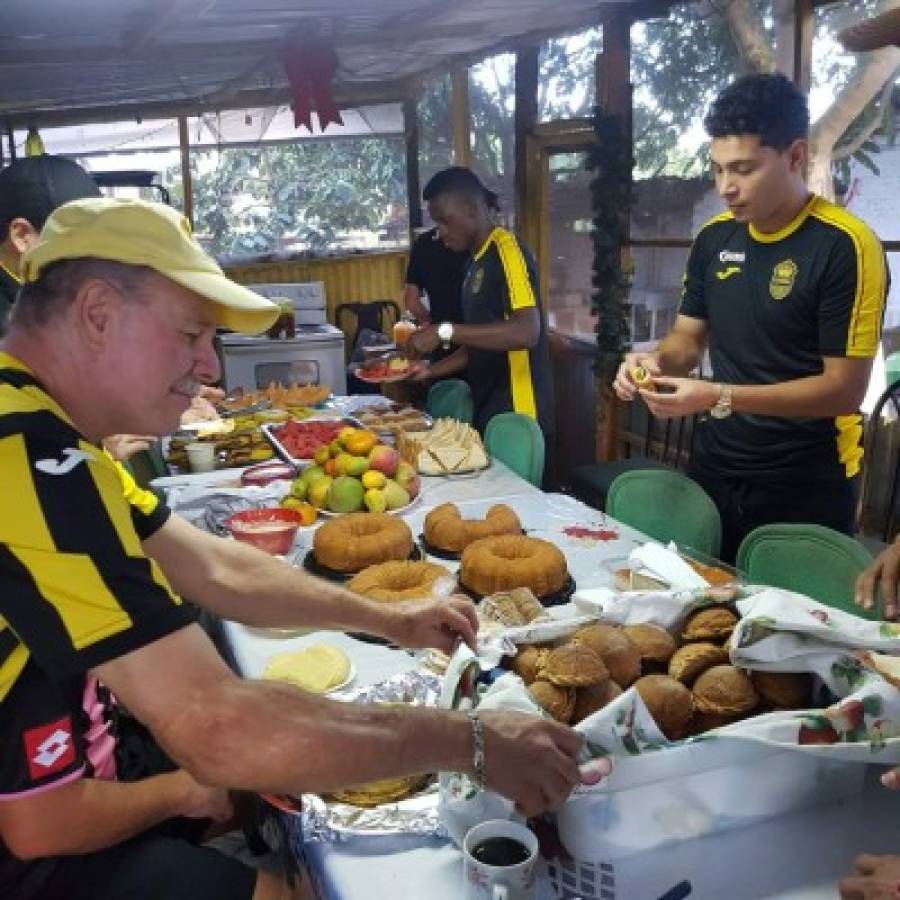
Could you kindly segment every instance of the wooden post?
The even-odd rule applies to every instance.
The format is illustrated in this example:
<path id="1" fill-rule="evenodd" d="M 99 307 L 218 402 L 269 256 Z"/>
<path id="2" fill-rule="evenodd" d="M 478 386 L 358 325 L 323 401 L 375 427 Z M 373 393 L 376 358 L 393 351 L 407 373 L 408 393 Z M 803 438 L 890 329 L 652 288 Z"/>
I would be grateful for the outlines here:
<path id="1" fill-rule="evenodd" d="M 460 166 L 471 167 L 471 131 L 469 97 L 468 68 L 454 68 L 451 73 L 451 115 L 454 156 L 454 164 Z"/>
<path id="2" fill-rule="evenodd" d="M 631 51 L 630 30 L 633 21 L 630 14 L 619 8 L 605 11 L 602 18 L 603 32 L 603 48 L 597 59 L 596 74 L 596 92 L 598 103 L 610 114 L 621 116 L 628 137 L 632 141 L 632 89 L 630 81 L 630 65 Z M 604 462 L 616 460 L 618 453 L 619 419 L 619 402 L 609 383 L 604 380 L 598 383 L 596 413 L 595 450 L 597 461 Z M 623 224 L 623 238 L 627 241 L 629 224 L 627 216 Z M 627 246 L 622 246 L 623 263 L 628 252 Z"/>
<path id="3" fill-rule="evenodd" d="M 178 117 L 178 123 L 181 163 L 181 170 L 183 201 L 183 213 L 193 228 L 194 222 L 192 188 L 192 179 L 190 165 L 189 140 L 187 117 L 183 115 Z"/>
<path id="4" fill-rule="evenodd" d="M 515 223 L 517 231 L 521 234 L 525 229 L 525 214 L 528 192 L 527 180 L 529 176 L 528 145 L 528 137 L 538 120 L 538 95 L 539 47 L 535 46 L 519 50 L 516 55 L 515 76 L 514 150 L 515 156 L 514 181 L 515 207 Z"/>
<path id="5" fill-rule="evenodd" d="M 794 0 L 794 22 L 793 37 L 794 41 L 793 64 L 793 80 L 802 92 L 808 95 L 811 87 L 812 46 L 815 27 L 814 0 Z"/>
<path id="6" fill-rule="evenodd" d="M 422 228 L 423 220 L 419 162 L 419 123 L 416 97 L 404 99 L 403 110 L 406 158 L 406 180 L 408 200 L 408 212 L 410 236 L 410 243 L 415 229 Z"/>

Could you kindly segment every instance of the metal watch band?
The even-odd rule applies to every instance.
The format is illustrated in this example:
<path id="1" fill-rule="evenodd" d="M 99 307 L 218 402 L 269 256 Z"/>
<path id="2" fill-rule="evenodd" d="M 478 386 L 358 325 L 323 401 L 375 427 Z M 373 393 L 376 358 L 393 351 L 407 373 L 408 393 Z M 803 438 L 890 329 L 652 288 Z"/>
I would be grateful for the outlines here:
<path id="1" fill-rule="evenodd" d="M 483 726 L 476 711 L 470 710 L 466 713 L 470 723 L 472 734 L 472 739 L 474 780 L 477 786 L 482 789 L 486 788 L 485 777 L 485 758 Z"/>

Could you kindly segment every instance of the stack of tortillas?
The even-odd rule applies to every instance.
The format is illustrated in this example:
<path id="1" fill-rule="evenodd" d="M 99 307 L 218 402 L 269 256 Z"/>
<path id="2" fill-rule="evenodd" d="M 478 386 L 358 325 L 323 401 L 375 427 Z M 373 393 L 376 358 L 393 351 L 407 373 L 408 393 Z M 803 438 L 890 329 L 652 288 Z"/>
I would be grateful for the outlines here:
<path id="1" fill-rule="evenodd" d="M 397 438 L 397 445 L 403 459 L 415 466 L 422 475 L 444 475 L 478 470 L 488 466 L 488 458 L 478 432 L 467 424 L 453 419 L 446 418 L 435 420 L 432 430 L 399 434 Z"/>
<path id="2" fill-rule="evenodd" d="M 277 654 L 270 659 L 262 675 L 263 679 L 288 682 L 312 693 L 325 693 L 346 683 L 350 674 L 350 661 L 346 654 L 337 646 L 326 644 L 316 644 L 298 650 Z"/>

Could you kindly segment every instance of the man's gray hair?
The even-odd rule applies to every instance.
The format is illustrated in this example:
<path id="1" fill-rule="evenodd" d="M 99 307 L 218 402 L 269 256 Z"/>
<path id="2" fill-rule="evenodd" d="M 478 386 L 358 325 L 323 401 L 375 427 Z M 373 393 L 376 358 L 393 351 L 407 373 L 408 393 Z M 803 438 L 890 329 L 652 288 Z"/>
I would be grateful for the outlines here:
<path id="1" fill-rule="evenodd" d="M 146 267 L 93 258 L 81 258 L 55 262 L 47 266 L 36 281 L 24 284 L 20 288 L 10 316 L 10 324 L 33 330 L 38 327 L 48 325 L 53 317 L 62 313 L 73 300 L 86 281 L 96 279 L 107 281 L 119 288 L 127 299 L 136 292 L 153 269 Z"/>

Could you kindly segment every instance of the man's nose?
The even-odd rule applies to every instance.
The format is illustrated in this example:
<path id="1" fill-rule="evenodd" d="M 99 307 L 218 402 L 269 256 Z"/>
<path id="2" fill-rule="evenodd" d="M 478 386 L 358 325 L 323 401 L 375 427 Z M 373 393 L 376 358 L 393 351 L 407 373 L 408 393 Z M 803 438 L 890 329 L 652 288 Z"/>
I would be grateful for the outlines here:
<path id="1" fill-rule="evenodd" d="M 215 343 L 215 335 L 208 339 L 198 343 L 198 351 L 195 358 L 194 371 L 195 376 L 202 382 L 208 384 L 217 382 L 221 375 L 221 366 Z"/>

